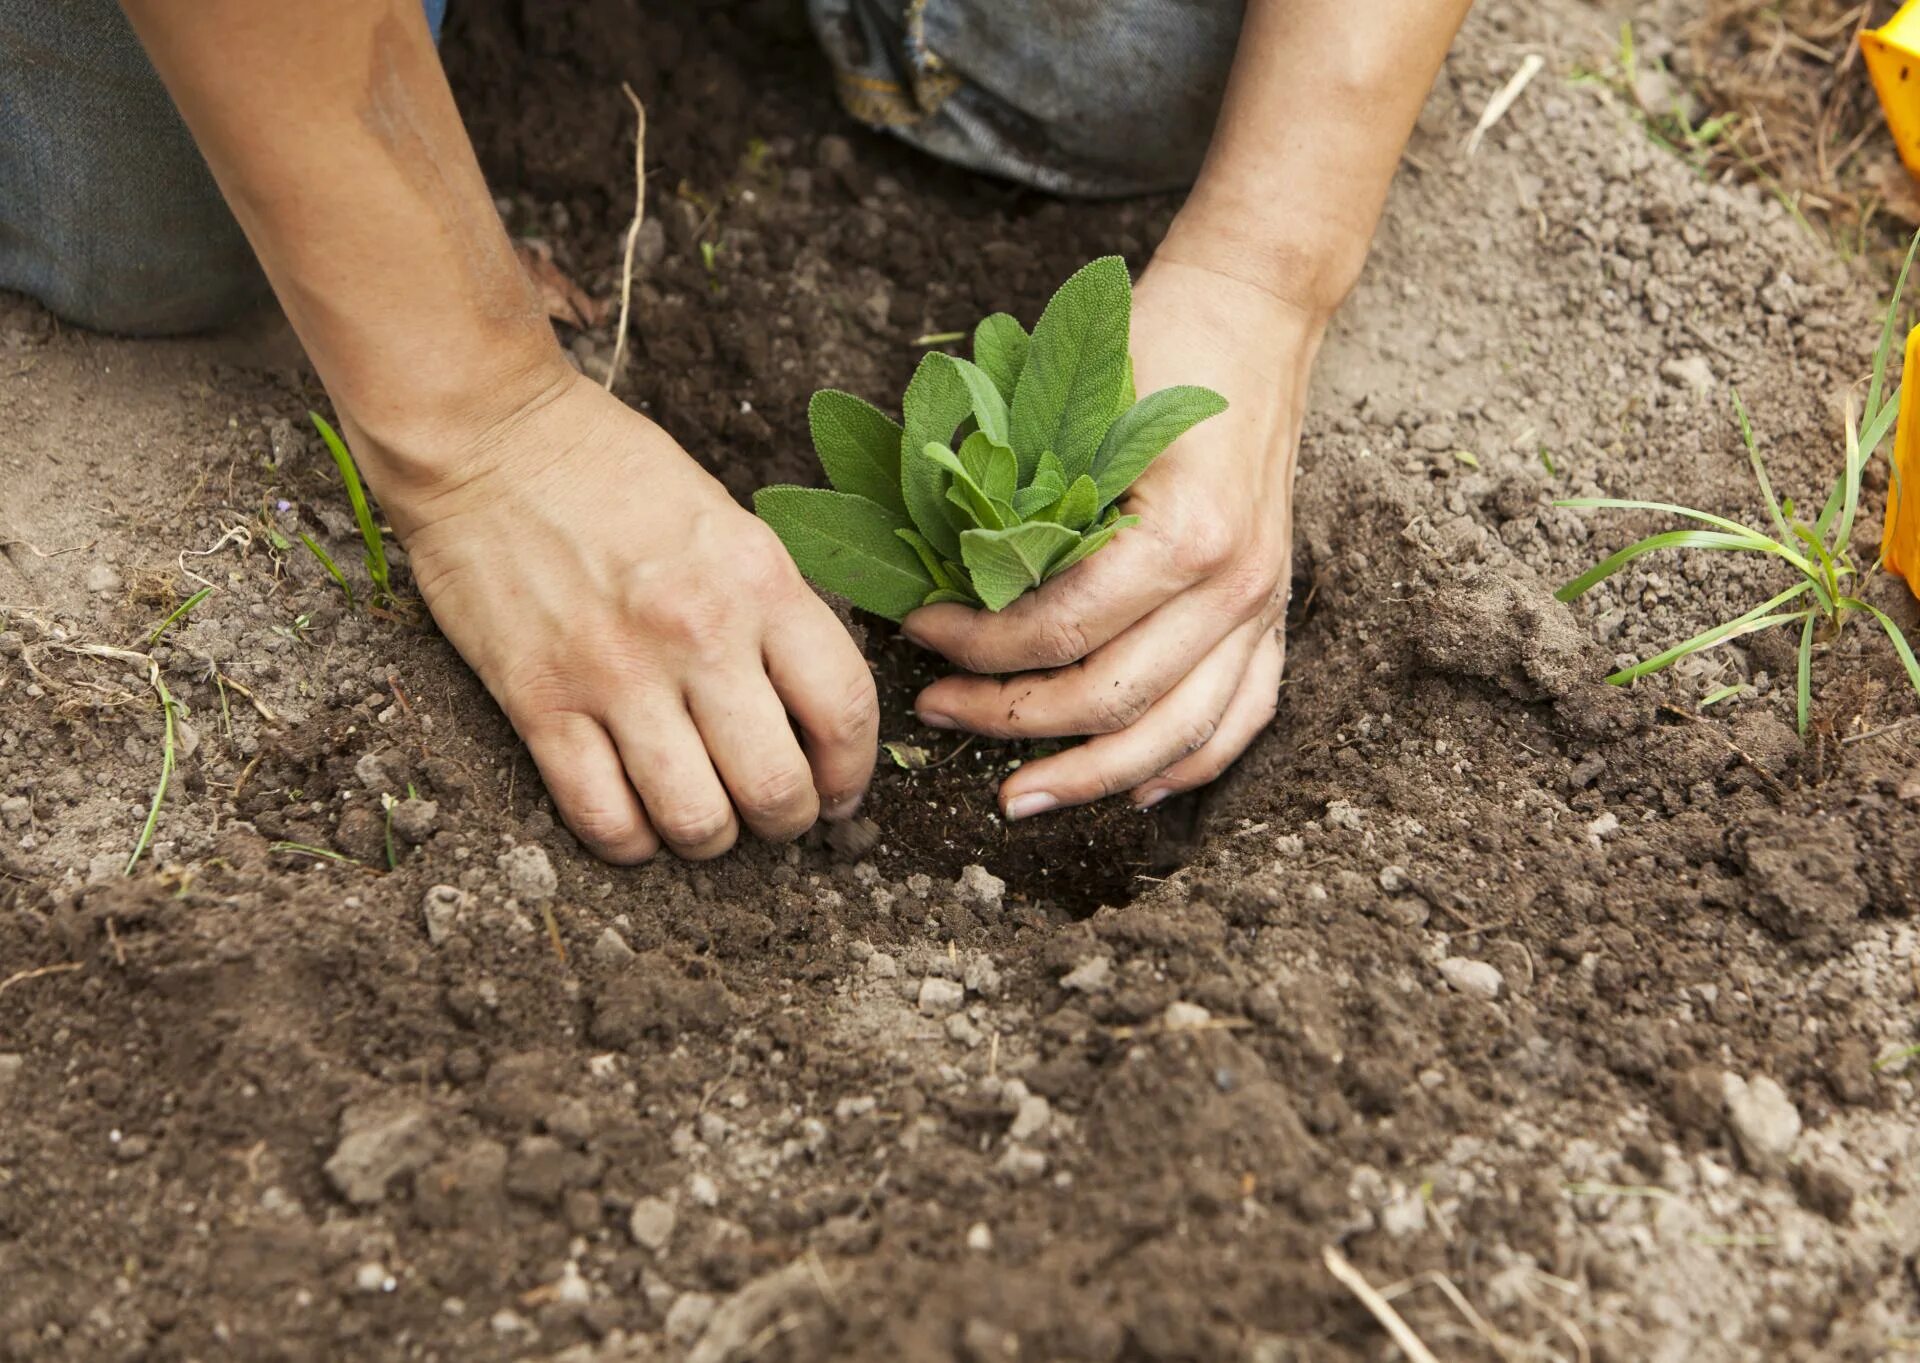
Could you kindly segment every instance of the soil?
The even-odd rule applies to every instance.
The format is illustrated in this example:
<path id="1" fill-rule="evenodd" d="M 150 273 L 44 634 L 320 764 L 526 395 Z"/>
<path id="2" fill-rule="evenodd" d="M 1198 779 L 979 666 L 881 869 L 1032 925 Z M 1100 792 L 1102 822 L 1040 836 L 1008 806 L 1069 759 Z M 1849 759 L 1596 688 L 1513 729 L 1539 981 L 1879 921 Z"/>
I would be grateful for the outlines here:
<path id="1" fill-rule="evenodd" d="M 872 848 L 751 845 L 718 862 L 608 869 L 571 842 L 501 716 L 431 628 L 345 606 L 295 532 L 357 561 L 339 487 L 297 420 L 321 395 L 281 331 L 141 344 L 70 332 L 21 299 L 0 311 L 0 1357 L 25 1359 L 1086 1360 L 1375 1360 L 1398 1355 L 1322 1254 L 1337 1247 L 1445 1359 L 1875 1359 L 1920 1339 L 1920 1101 L 1902 1049 L 1920 1040 L 1920 802 L 1913 701 L 1885 639 L 1856 628 L 1817 658 L 1814 734 L 1794 734 L 1791 641 L 1750 638 L 1626 691 L 1598 678 L 1779 590 L 1765 566 L 1686 555 L 1647 560 L 1568 608 L 1551 588 L 1659 519 L 1553 507 L 1557 496 L 1639 495 L 1759 515 L 1724 393 L 1747 399 L 1778 486 L 1807 501 L 1833 474 L 1844 394 L 1866 369 L 1881 281 L 1832 256 L 1759 189 L 1703 179 L 1578 71 L 1613 48 L 1613 20 L 1571 0 L 1479 6 L 1423 114 L 1364 279 L 1323 352 L 1301 479 L 1288 682 L 1275 726 L 1215 789 L 1152 818 L 1108 808 L 1007 830 L 990 817 L 992 780 L 1017 753 L 912 730 L 905 707 L 921 657 L 874 631 L 892 739 L 948 759 L 932 770 L 881 769 Z M 605 3 L 456 7 L 446 57 L 505 213 L 593 296 L 607 296 L 632 190 L 626 79 L 649 105 L 650 220 L 637 287 L 638 357 L 621 385 L 737 492 L 807 474 L 802 407 L 814 386 L 897 394 L 927 334 L 1004 306 L 1028 318 L 1072 267 L 1108 249 L 1141 263 L 1173 203 L 1063 204 L 933 166 L 842 118 L 802 26 L 785 3 L 717 4 L 669 21 Z M 182 710 L 178 764 L 149 856 L 122 875 L 161 768 L 162 718 L 143 664 L 75 650 L 133 646 L 203 582 L 215 591 L 150 652 Z M 1528 51 L 1550 64 L 1471 158 L 1464 137 Z M 566 338 L 590 373 L 611 353 L 606 326 Z M 1871 596 L 1912 629 L 1916 604 L 1887 578 Z"/>

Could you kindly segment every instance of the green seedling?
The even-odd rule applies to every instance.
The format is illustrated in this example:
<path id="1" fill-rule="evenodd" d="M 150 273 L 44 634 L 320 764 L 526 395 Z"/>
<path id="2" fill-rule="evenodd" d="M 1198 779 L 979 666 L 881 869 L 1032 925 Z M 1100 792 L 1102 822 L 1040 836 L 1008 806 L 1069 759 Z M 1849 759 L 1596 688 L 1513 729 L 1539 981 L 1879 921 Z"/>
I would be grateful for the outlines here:
<path id="1" fill-rule="evenodd" d="M 381 534 L 351 455 L 342 439 L 330 424 L 316 412 L 309 412 L 310 417 L 333 459 L 345 485 L 365 547 L 366 563 L 373 585 L 374 604 L 389 604 L 392 600 L 389 568 Z M 323 562 L 332 567 L 325 555 L 321 555 Z M 319 550 L 309 540 L 309 547 Z M 334 575 L 339 578 L 338 570 L 334 567 Z"/>
<path id="2" fill-rule="evenodd" d="M 344 593 L 349 609 L 354 606 L 354 594 L 351 586 L 342 571 L 328 553 L 309 533 L 301 532 L 300 540 L 316 558 L 327 573 Z"/>
<path id="3" fill-rule="evenodd" d="M 397 870 L 397 858 L 393 824 L 393 811 L 398 802 L 391 794 L 383 792 L 380 799 L 384 815 L 384 847 L 388 870 Z"/>
<path id="4" fill-rule="evenodd" d="M 146 818 L 134 849 L 123 871 L 124 875 L 131 876 L 152 843 L 160 815 L 176 766 L 177 739 L 176 722 L 176 702 L 166 685 L 158 664 L 148 660 L 149 680 L 161 701 L 163 710 L 163 745 L 161 770 Z"/>
<path id="5" fill-rule="evenodd" d="M 206 587 L 190 596 L 165 617 L 154 629 L 146 639 L 146 646 L 150 648 L 159 640 L 172 625 L 183 619 L 195 608 L 212 594 L 213 588 Z"/>
<path id="6" fill-rule="evenodd" d="M 755 511 L 776 531 L 809 581 L 895 622 L 923 604 L 951 602 L 997 610 L 1097 551 L 1139 518 L 1122 514 L 1116 503 L 1161 452 L 1190 427 L 1226 409 L 1226 399 L 1206 388 L 1173 386 L 1136 400 L 1129 351 L 1131 285 L 1123 260 L 1107 256 L 1080 269 L 1053 295 L 1031 335 L 1008 313 L 990 315 L 974 330 L 972 361 L 937 351 L 924 355 L 905 393 L 899 423 L 857 397 L 831 389 L 815 393 L 808 409 L 812 438 L 832 490 L 777 486 L 756 493 Z"/>
<path id="7" fill-rule="evenodd" d="M 1845 463 L 1818 516 L 1810 524 L 1797 515 L 1792 500 L 1777 500 L 1739 393 L 1733 393 L 1733 412 L 1773 533 L 1702 511 L 1668 503 L 1607 498 L 1566 499 L 1555 504 L 1567 507 L 1655 511 L 1682 517 L 1707 528 L 1663 530 L 1611 555 L 1555 592 L 1559 600 L 1570 602 L 1646 554 L 1667 548 L 1759 553 L 1780 560 L 1792 568 L 1798 581 L 1749 611 L 1607 677 L 1608 682 L 1622 686 L 1708 648 L 1775 627 L 1799 627 L 1796 688 L 1798 729 L 1807 732 L 1811 705 L 1811 665 L 1815 643 L 1834 641 L 1854 614 L 1871 616 L 1886 632 L 1916 692 L 1920 694 L 1920 665 L 1900 628 L 1888 615 L 1856 594 L 1860 572 L 1853 557 L 1852 542 L 1864 468 L 1893 428 L 1899 405 L 1897 383 L 1890 392 L 1885 379 L 1901 296 L 1920 241 L 1916 234 L 1887 309 L 1862 412 L 1857 423 L 1849 400 L 1845 417 Z"/>

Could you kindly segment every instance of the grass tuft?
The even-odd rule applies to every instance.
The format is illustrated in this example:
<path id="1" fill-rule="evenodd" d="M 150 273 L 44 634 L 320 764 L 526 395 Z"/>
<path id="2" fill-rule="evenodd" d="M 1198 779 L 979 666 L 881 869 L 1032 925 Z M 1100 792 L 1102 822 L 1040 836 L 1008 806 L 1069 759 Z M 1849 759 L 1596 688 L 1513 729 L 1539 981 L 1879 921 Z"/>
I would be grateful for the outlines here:
<path id="1" fill-rule="evenodd" d="M 392 604 L 389 566 L 385 552 L 383 539 L 352 457 L 344 442 L 331 425 L 316 412 L 309 412 L 310 418 L 327 447 L 342 478 L 365 546 L 366 564 L 373 583 L 373 602 L 377 605 Z M 338 571 L 322 553 L 321 558 L 339 579 Z M 309 547 L 319 550 L 309 542 Z"/>

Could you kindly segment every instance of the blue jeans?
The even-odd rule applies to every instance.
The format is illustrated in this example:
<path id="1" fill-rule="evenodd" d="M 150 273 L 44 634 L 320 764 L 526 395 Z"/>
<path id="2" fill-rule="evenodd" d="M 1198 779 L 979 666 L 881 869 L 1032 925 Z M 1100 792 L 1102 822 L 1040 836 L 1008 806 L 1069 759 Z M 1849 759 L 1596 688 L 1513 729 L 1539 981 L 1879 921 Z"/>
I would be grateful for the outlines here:
<path id="1" fill-rule="evenodd" d="M 848 112 L 945 159 L 1057 192 L 1101 196 L 1168 188 L 1189 182 L 1206 146 L 1238 32 L 1243 0 L 1109 0 L 1099 5 L 1053 0 L 807 0 Z M 28 294 L 68 321 L 99 330 L 148 335 L 189 332 L 217 326 L 265 299 L 265 280 L 186 128 L 115 0 L 0 0 L 0 287 Z M 436 37 L 447 0 L 422 0 Z"/>

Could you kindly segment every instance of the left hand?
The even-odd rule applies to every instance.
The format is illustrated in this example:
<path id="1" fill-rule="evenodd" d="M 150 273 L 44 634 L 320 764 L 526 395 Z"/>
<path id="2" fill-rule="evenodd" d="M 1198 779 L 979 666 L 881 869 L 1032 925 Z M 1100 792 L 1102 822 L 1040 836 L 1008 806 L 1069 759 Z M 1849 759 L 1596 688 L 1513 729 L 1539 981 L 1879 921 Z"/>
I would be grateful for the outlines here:
<path id="1" fill-rule="evenodd" d="M 1123 509 L 1143 518 L 1105 549 L 996 614 L 948 603 L 922 608 L 904 622 L 907 635 L 967 670 L 926 687 L 915 703 L 920 719 L 929 726 L 1021 739 L 1093 735 L 1086 743 L 1022 766 L 1000 788 L 1002 812 L 1009 821 L 1127 791 L 1140 809 L 1217 778 L 1270 721 L 1276 710 L 1284 656 L 1284 614 L 1289 584 L 1292 480 L 1309 376 L 1326 320 L 1256 286 L 1206 267 L 1160 259 L 1145 271 L 1135 291 L 1132 334 L 1137 390 L 1142 394 L 1179 383 L 1210 386 L 1228 398 L 1228 411 L 1193 428 L 1155 461 L 1125 497 Z"/>

